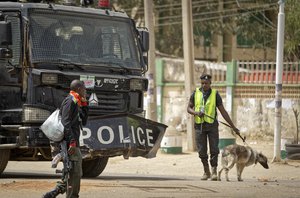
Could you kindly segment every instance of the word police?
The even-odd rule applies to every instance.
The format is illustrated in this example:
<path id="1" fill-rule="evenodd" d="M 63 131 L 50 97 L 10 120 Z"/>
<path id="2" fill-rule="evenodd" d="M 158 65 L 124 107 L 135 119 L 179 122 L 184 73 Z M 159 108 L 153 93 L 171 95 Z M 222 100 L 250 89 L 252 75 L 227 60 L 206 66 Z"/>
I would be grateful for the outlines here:
<path id="1" fill-rule="evenodd" d="M 100 143 L 104 145 L 108 145 L 114 143 L 130 143 L 131 141 L 135 144 L 145 145 L 146 146 L 153 147 L 153 133 L 152 129 L 144 129 L 140 127 L 134 128 L 132 125 L 130 129 L 131 134 L 129 136 L 133 137 L 132 138 L 128 137 L 124 137 L 124 133 L 123 126 L 119 125 L 116 130 L 109 126 L 103 126 L 99 127 L 96 133 L 97 134 L 92 134 L 92 130 L 88 128 L 83 128 L 83 132 L 81 134 L 81 141 L 83 144 L 85 139 L 89 139 L 92 136 L 97 139 Z"/>

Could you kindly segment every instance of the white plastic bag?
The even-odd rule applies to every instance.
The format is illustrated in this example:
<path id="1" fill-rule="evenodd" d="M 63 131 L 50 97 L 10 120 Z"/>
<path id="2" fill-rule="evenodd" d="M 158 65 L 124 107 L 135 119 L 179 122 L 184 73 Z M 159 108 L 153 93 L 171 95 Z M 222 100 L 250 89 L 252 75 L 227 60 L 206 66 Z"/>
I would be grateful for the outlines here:
<path id="1" fill-rule="evenodd" d="M 64 127 L 61 122 L 61 118 L 59 114 L 59 109 L 57 109 L 49 116 L 41 126 L 40 128 L 43 132 L 49 139 L 53 141 L 58 142 L 62 140 L 64 136 Z"/>

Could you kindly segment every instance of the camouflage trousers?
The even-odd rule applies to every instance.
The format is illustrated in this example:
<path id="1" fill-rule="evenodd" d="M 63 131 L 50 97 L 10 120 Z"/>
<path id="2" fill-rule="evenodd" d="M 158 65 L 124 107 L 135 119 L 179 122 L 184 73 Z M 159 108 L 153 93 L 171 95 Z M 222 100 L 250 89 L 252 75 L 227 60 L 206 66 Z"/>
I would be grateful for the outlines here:
<path id="1" fill-rule="evenodd" d="M 72 163 L 72 169 L 71 169 L 69 174 L 69 178 L 68 178 L 64 175 L 62 179 L 62 181 L 58 181 L 56 187 L 59 191 L 62 194 L 66 192 L 67 192 L 67 188 L 68 188 L 68 192 L 66 196 L 68 198 L 77 198 L 79 197 L 80 185 L 82 174 L 82 156 L 79 148 L 77 148 L 76 147 L 75 152 L 73 155 L 69 155 L 69 159 Z M 67 179 L 68 181 L 69 186 L 67 187 Z"/>

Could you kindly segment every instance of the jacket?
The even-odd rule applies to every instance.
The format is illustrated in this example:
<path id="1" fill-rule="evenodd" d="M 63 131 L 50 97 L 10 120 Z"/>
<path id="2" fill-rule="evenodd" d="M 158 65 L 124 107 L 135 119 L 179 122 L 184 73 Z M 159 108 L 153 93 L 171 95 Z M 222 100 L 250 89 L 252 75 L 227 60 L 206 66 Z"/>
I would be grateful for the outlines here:
<path id="1" fill-rule="evenodd" d="M 61 105 L 60 111 L 61 115 L 61 121 L 64 127 L 64 138 L 67 142 L 68 146 L 72 140 L 76 140 L 76 146 L 79 147 L 80 128 L 82 130 L 82 126 L 86 125 L 87 120 L 88 116 L 88 106 L 85 106 L 79 107 L 76 101 L 72 95 L 68 95 L 63 101 Z"/>

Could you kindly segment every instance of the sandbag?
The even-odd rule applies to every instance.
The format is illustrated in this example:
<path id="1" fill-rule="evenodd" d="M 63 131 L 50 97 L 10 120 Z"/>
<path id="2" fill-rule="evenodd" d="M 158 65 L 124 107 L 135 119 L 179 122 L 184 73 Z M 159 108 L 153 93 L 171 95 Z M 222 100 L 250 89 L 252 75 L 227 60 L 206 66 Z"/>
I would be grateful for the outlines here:
<path id="1" fill-rule="evenodd" d="M 59 142 L 63 139 L 64 135 L 64 127 L 61 122 L 61 117 L 59 114 L 59 109 L 57 109 L 49 116 L 41 126 L 40 128 L 47 137 L 51 140 L 55 142 Z"/>

